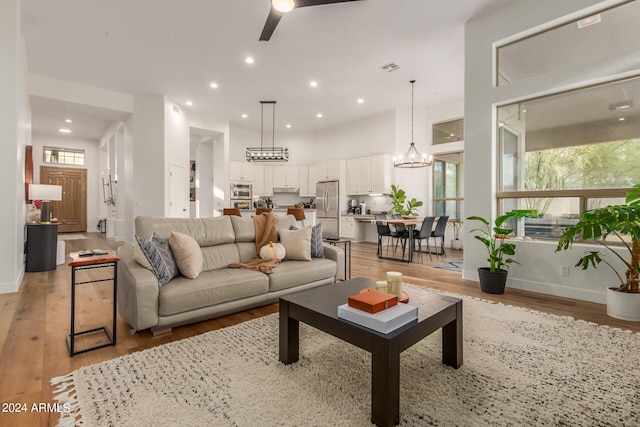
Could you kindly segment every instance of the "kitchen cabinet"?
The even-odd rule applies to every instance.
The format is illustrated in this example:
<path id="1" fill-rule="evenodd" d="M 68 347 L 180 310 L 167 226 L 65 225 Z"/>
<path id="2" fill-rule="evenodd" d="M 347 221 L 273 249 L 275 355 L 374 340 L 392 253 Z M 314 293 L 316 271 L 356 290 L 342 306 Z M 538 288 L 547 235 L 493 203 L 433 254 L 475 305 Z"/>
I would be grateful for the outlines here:
<path id="1" fill-rule="evenodd" d="M 331 160 L 329 161 L 318 162 L 318 173 L 317 177 L 318 181 L 334 179 L 340 179 L 340 160 Z"/>
<path id="2" fill-rule="evenodd" d="M 311 196 L 310 192 L 309 181 L 309 166 L 304 165 L 299 167 L 299 196 Z"/>
<path id="3" fill-rule="evenodd" d="M 264 171 L 265 167 L 262 165 L 253 165 L 253 175 L 254 177 L 252 191 L 253 189 L 253 196 L 265 196 L 265 188 Z"/>
<path id="4" fill-rule="evenodd" d="M 273 187 L 278 188 L 299 188 L 300 184 L 300 171 L 299 166 L 281 165 L 283 166 L 274 166 L 273 171 Z"/>
<path id="5" fill-rule="evenodd" d="M 355 242 L 363 241 L 364 237 L 364 230 L 361 224 L 358 219 L 351 216 L 341 216 L 341 237 L 351 239 Z"/>
<path id="6" fill-rule="evenodd" d="M 347 163 L 347 195 L 387 194 L 390 190 L 392 169 L 389 155 L 386 154 L 348 160 Z"/>
<path id="7" fill-rule="evenodd" d="M 248 162 L 230 161 L 230 181 L 254 181 L 254 165 Z"/>
<path id="8" fill-rule="evenodd" d="M 318 179 L 318 166 L 317 164 L 313 164 L 308 166 L 308 177 L 309 195 L 312 196 L 316 196 L 316 186 Z"/>

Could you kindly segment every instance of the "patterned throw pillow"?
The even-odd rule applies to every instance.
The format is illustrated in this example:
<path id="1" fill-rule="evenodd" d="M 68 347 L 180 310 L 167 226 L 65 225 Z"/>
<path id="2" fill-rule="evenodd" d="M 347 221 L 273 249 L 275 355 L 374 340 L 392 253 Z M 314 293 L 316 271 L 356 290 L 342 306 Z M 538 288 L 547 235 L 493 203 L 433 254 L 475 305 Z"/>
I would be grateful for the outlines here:
<path id="1" fill-rule="evenodd" d="M 148 240 L 136 235 L 135 237 L 142 251 L 152 268 L 152 270 L 156 276 L 160 287 L 167 283 L 175 277 L 179 275 L 179 271 L 171 251 L 168 240 L 163 239 L 154 232 L 152 239 Z"/>
<path id="2" fill-rule="evenodd" d="M 312 227 L 311 242 L 311 257 L 324 258 L 324 253 L 322 235 L 322 225 L 323 224 L 319 223 Z"/>

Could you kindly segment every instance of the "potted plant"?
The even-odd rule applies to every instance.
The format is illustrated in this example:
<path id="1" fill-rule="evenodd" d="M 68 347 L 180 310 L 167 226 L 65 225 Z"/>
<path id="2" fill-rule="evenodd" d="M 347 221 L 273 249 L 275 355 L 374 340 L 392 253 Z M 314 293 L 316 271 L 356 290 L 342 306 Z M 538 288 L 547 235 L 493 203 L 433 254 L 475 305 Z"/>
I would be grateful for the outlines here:
<path id="1" fill-rule="evenodd" d="M 413 198 L 407 201 L 407 197 L 405 191 L 401 189 L 397 186 L 392 184 L 391 187 L 391 192 L 389 196 L 393 207 L 393 211 L 402 216 L 403 217 L 413 217 L 417 216 L 418 212 L 417 208 L 423 205 L 423 202 Z M 405 206 L 405 201 L 406 203 L 406 209 Z"/>
<path id="2" fill-rule="evenodd" d="M 472 229 L 470 233 L 475 234 L 474 238 L 478 240 L 484 244 L 489 255 L 489 267 L 478 267 L 478 273 L 480 282 L 481 290 L 488 293 L 495 294 L 504 294 L 509 264 L 518 262 L 514 259 L 510 257 L 515 255 L 516 245 L 505 241 L 510 238 L 510 236 L 514 230 L 508 227 L 510 220 L 514 218 L 523 218 L 533 213 L 529 210 L 512 210 L 496 218 L 492 228 L 489 221 L 482 217 L 478 216 L 470 216 L 466 220 L 480 221 L 484 227 Z"/>
<path id="3" fill-rule="evenodd" d="M 603 207 L 586 211 L 582 214 L 578 223 L 572 226 L 565 228 L 555 251 L 565 250 L 571 248 L 576 238 L 582 236 L 583 241 L 594 242 L 602 247 L 607 252 L 590 251 L 580 258 L 575 266 L 587 270 L 590 266 L 595 268 L 602 262 L 611 268 L 617 277 L 619 282 L 618 286 L 607 288 L 607 315 L 629 321 L 640 321 L 640 292 L 639 288 L 640 266 L 640 251 L 639 247 L 640 233 L 640 184 L 636 184 L 628 193 L 624 204 Z M 611 262 L 607 260 L 607 254 L 622 261 L 626 270 L 622 272 L 617 270 Z"/>
<path id="4" fill-rule="evenodd" d="M 462 220 L 458 219 L 453 219 L 448 221 L 448 223 L 452 228 L 454 236 L 451 242 L 451 248 L 458 250 L 462 248 L 462 242 L 459 237 L 459 235 L 463 222 Z"/>

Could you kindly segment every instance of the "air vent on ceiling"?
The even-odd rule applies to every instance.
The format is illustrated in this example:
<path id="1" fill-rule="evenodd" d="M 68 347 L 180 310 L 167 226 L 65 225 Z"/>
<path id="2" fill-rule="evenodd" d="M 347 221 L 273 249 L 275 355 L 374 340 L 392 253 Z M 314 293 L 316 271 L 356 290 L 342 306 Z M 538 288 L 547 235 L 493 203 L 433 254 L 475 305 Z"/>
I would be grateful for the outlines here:
<path id="1" fill-rule="evenodd" d="M 397 64 L 393 63 L 389 63 L 387 64 L 382 66 L 381 68 L 386 71 L 389 72 L 391 72 L 399 69 L 399 67 Z"/>
<path id="2" fill-rule="evenodd" d="M 596 14 L 579 20 L 577 21 L 577 25 L 579 29 L 582 29 L 589 26 L 600 23 L 601 22 L 601 18 L 600 14 Z"/>

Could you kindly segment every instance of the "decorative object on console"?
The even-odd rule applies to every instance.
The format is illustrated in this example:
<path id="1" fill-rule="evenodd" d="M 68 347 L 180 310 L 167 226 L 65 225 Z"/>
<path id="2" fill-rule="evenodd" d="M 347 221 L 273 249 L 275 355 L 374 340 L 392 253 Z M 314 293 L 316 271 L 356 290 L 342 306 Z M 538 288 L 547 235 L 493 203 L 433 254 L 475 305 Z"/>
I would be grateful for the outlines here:
<path id="1" fill-rule="evenodd" d="M 380 312 L 398 304 L 398 296 L 393 295 L 375 290 L 369 290 L 371 291 L 361 293 L 348 297 L 348 306 L 373 314 Z"/>
<path id="2" fill-rule="evenodd" d="M 287 148 L 283 147 L 275 147 L 275 107 L 276 101 L 260 101 L 261 105 L 261 120 L 260 147 L 250 147 L 246 148 L 246 160 L 250 162 L 277 162 L 288 161 L 289 154 Z M 272 105 L 272 148 L 263 148 L 264 124 L 264 104 L 268 104 Z"/>
<path id="3" fill-rule="evenodd" d="M 416 168 L 427 167 L 431 165 L 433 161 L 433 156 L 429 156 L 428 161 L 426 154 L 420 154 L 416 148 L 414 140 L 414 86 L 415 80 L 411 80 L 410 82 L 412 86 L 411 117 L 411 140 L 410 147 L 404 155 L 401 155 L 397 158 L 393 157 L 394 166 L 400 168 Z"/>
<path id="4" fill-rule="evenodd" d="M 58 185 L 34 184 L 29 184 L 29 197 L 33 200 L 41 200 L 42 202 L 40 219 L 40 223 L 45 224 L 51 224 L 50 205 L 50 201 L 58 201 L 62 200 L 62 186 Z"/>
<path id="5" fill-rule="evenodd" d="M 41 201 L 39 200 L 33 200 L 33 204 L 32 208 L 27 214 L 27 223 L 36 223 L 40 220 L 41 214 Z"/>

